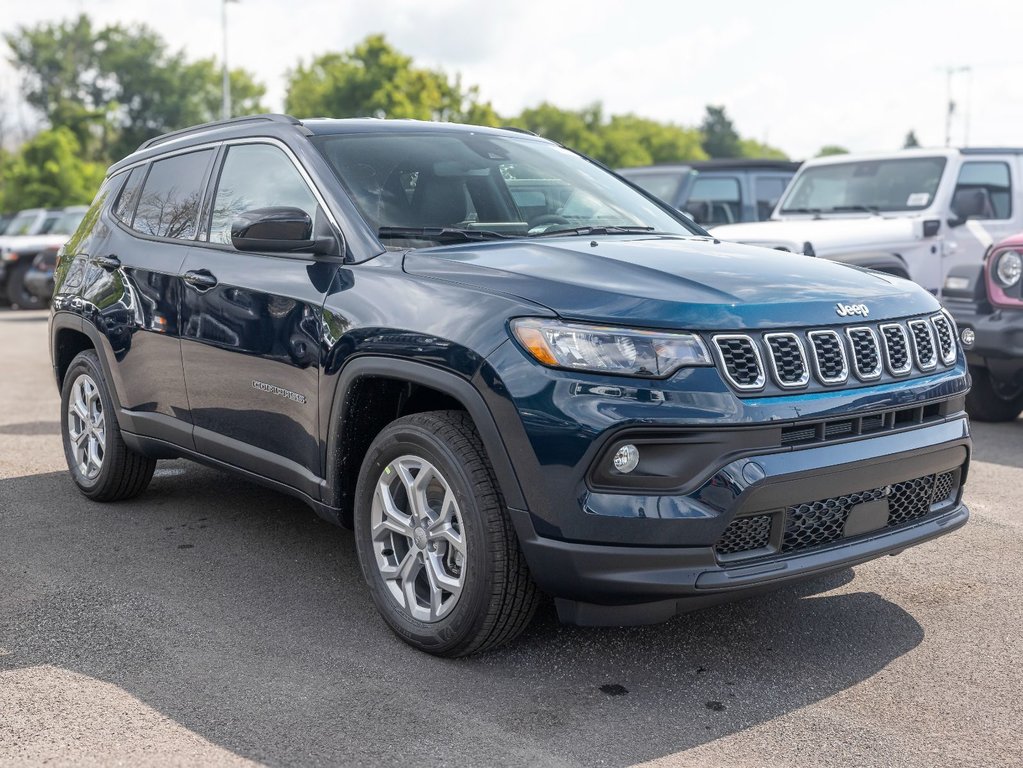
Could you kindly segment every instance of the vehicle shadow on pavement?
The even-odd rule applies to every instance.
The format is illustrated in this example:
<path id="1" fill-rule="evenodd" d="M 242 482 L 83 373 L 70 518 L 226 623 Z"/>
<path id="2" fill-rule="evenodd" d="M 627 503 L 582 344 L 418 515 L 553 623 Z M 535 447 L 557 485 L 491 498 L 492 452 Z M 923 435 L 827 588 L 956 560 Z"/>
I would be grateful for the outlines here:
<path id="1" fill-rule="evenodd" d="M 297 501 L 208 469 L 181 462 L 164 462 L 147 493 L 133 502 L 102 506 L 82 499 L 63 472 L 0 480 L 0 648 L 0 671 L 46 665 L 60 667 L 116 685 L 205 739 L 245 757 L 273 764 L 597 764 L 623 765 L 674 753 L 783 715 L 850 688 L 920 644 L 924 631 L 909 613 L 876 594 L 849 592 L 850 570 L 758 598 L 688 614 L 664 625 L 625 629 L 587 629 L 559 625 L 548 603 L 523 637 L 507 648 L 464 660 L 437 660 L 401 644 L 378 618 L 361 578 L 350 533 L 323 522 Z"/>
<path id="2" fill-rule="evenodd" d="M 1018 449 L 1023 437 L 1023 421 L 1019 419 L 1007 422 L 997 423 L 970 422 L 974 440 L 972 460 L 986 462 L 1023 469 L 1023 453 Z"/>

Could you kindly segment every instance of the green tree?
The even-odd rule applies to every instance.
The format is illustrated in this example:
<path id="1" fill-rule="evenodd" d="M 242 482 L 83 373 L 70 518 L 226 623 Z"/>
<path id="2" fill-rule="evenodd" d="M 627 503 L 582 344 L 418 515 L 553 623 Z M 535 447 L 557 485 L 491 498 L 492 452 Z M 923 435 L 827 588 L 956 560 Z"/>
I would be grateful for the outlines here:
<path id="1" fill-rule="evenodd" d="M 75 204 L 85 204 L 91 201 L 104 176 L 104 167 L 100 164 L 83 159 L 79 142 L 72 130 L 64 126 L 43 131 L 23 145 L 17 156 L 6 167 L 4 183 L 4 198 L 20 207 L 58 207 Z"/>
<path id="2" fill-rule="evenodd" d="M 598 133 L 603 139 L 604 148 L 600 160 L 613 167 L 625 167 L 706 159 L 707 155 L 701 146 L 702 136 L 698 130 L 628 114 L 611 117 L 607 124 L 600 127 Z"/>
<path id="3" fill-rule="evenodd" d="M 712 158 L 734 158 L 742 156 L 742 148 L 740 136 L 735 129 L 733 124 L 726 114 L 723 106 L 707 105 L 705 117 L 701 125 L 701 129 L 703 136 L 703 150 Z"/>
<path id="4" fill-rule="evenodd" d="M 443 72 L 414 66 L 411 58 L 392 47 L 383 35 L 369 36 L 348 52 L 323 54 L 289 72 L 286 111 L 299 115 L 320 115 L 334 117 L 378 117 L 465 121 L 496 124 L 497 117 L 489 103 L 480 102 L 478 88 L 463 86 L 459 77 L 450 78 Z"/>
<path id="5" fill-rule="evenodd" d="M 848 154 L 850 150 L 838 145 L 824 145 L 818 152 L 816 156 L 821 157 Z"/>
<path id="6" fill-rule="evenodd" d="M 583 153 L 600 159 L 604 157 L 604 141 L 600 134 L 602 118 L 602 106 L 598 103 L 577 111 L 562 109 L 548 102 L 543 102 L 535 107 L 524 109 L 519 116 L 508 121 L 509 125 L 522 128 Z"/>
<path id="7" fill-rule="evenodd" d="M 87 16 L 81 15 L 75 20 L 40 24 L 34 27 L 23 27 L 4 36 L 10 50 L 10 61 L 21 72 L 23 97 L 27 103 L 41 113 L 51 125 L 68 127 L 86 150 L 91 149 L 93 125 L 104 116 L 104 95 L 100 76 L 98 39 L 91 21 Z"/>
<path id="8" fill-rule="evenodd" d="M 918 140 L 914 130 L 910 130 L 906 135 L 903 145 L 904 149 L 921 147 Z"/>
<path id="9" fill-rule="evenodd" d="M 51 127 L 65 126 L 75 134 L 83 151 L 89 158 L 108 159 L 123 156 L 154 135 L 219 117 L 220 71 L 212 60 L 188 61 L 182 52 L 171 52 L 162 37 L 144 25 L 128 27 L 115 25 L 97 29 L 84 13 L 74 20 L 23 27 L 5 36 L 14 64 L 21 74 L 23 95 Z M 235 70 L 230 75 L 239 114 L 265 110 L 260 102 L 265 89 L 247 72 Z"/>

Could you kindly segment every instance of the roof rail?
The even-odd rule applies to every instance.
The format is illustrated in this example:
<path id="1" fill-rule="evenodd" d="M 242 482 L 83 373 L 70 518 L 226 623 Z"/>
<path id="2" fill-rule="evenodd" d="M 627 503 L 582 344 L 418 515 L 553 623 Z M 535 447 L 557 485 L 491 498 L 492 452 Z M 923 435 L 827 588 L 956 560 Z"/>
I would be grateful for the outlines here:
<path id="1" fill-rule="evenodd" d="M 291 115 L 272 113 L 236 117 L 224 120 L 210 122 L 162 134 L 147 140 L 140 145 L 136 151 L 140 151 L 188 134 L 200 132 L 220 127 L 262 121 L 272 122 L 295 125 L 301 125 L 301 121 Z"/>
<path id="2" fill-rule="evenodd" d="M 500 129 L 534 136 L 540 136 L 536 133 L 527 129 L 514 126 L 500 126 Z"/>

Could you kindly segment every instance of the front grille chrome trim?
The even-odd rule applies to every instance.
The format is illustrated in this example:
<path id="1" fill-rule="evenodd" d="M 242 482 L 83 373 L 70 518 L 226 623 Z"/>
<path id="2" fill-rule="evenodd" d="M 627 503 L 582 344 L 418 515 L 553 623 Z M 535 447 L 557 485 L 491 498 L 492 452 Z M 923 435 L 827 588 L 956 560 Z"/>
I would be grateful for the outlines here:
<path id="1" fill-rule="evenodd" d="M 820 382 L 826 385 L 837 385 L 844 384 L 849 378 L 849 366 L 845 346 L 840 335 L 834 330 L 814 330 L 808 332 L 807 336 L 810 342 L 811 354 L 814 365 L 816 376 Z M 841 373 L 836 376 L 829 377 L 824 374 L 815 339 L 826 337 L 834 339 L 839 350 L 842 366 Z"/>
<path id="2" fill-rule="evenodd" d="M 846 327 L 845 331 L 850 347 L 852 364 L 856 377 L 862 381 L 872 381 L 880 378 L 883 371 L 883 364 L 881 350 L 876 333 L 872 328 L 865 326 Z M 856 353 L 856 344 L 853 334 L 866 333 L 869 337 L 873 346 L 876 363 L 871 370 L 861 370 L 859 357 Z"/>
<path id="3" fill-rule="evenodd" d="M 938 354 L 937 345 L 934 332 L 930 322 L 926 319 L 913 319 L 908 322 L 912 344 L 913 354 L 917 367 L 922 371 L 929 371 L 933 370 L 937 367 L 938 359 Z M 931 349 L 931 357 L 925 360 L 921 355 L 916 332 L 917 328 L 922 328 L 929 338 Z"/>
<path id="4" fill-rule="evenodd" d="M 936 350 L 944 366 L 949 366 L 955 363 L 957 355 L 956 342 L 956 333 L 954 327 L 948 318 L 943 312 L 930 317 L 934 332 L 934 337 L 936 341 Z M 942 341 L 941 329 L 943 326 L 949 340 L 949 351 L 946 355 L 945 346 Z"/>
<path id="5" fill-rule="evenodd" d="M 765 334 L 763 338 L 767 346 L 768 358 L 773 377 L 778 386 L 784 389 L 799 389 L 807 386 L 809 379 L 809 366 L 805 349 L 801 339 L 795 333 L 787 332 Z M 785 381 L 778 368 L 775 349 L 771 342 L 776 339 L 794 342 L 799 355 L 799 359 L 803 370 L 802 376 L 797 381 Z"/>
<path id="6" fill-rule="evenodd" d="M 913 358 L 910 345 L 909 335 L 904 327 L 899 323 L 884 323 L 879 326 L 881 340 L 884 350 L 884 359 L 885 365 L 890 374 L 894 376 L 902 376 L 911 372 L 913 364 Z M 892 352 L 886 332 L 888 330 L 896 331 L 900 334 L 905 351 L 906 363 L 902 366 L 893 366 L 892 361 Z"/>
<path id="7" fill-rule="evenodd" d="M 731 386 L 742 392 L 752 392 L 762 390 L 766 383 L 765 367 L 759 344 L 755 339 L 746 334 L 717 334 L 712 337 L 714 351 L 721 368 L 721 372 Z M 748 343 L 756 359 L 758 370 L 758 376 L 755 382 L 751 384 L 744 384 L 737 381 L 732 375 L 725 359 L 721 344 L 730 341 L 742 341 Z"/>

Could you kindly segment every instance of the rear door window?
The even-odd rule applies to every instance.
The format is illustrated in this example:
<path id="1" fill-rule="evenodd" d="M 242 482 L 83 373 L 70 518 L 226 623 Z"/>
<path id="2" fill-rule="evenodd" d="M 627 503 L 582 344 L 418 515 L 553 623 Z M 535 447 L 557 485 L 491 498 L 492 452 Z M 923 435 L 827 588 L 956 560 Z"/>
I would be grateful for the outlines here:
<path id="1" fill-rule="evenodd" d="M 685 207 L 697 223 L 708 225 L 727 224 L 741 221 L 741 210 L 742 204 L 739 179 L 734 177 L 699 176 L 695 181 Z"/>
<path id="2" fill-rule="evenodd" d="M 213 156 L 213 150 L 204 150 L 175 156 L 154 162 L 142 188 L 132 226 L 137 232 L 152 236 L 187 240 L 194 239 L 197 228 L 198 216 L 208 169 Z"/>

